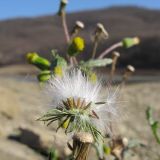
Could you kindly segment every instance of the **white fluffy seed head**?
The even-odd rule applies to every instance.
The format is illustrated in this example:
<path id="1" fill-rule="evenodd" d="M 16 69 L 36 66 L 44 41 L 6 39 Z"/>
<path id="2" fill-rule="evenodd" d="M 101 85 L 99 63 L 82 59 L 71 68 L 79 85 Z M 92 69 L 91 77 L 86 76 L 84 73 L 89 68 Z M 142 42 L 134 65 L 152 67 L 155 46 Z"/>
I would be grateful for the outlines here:
<path id="1" fill-rule="evenodd" d="M 51 103 L 51 107 L 55 107 L 56 108 L 60 106 L 61 108 L 63 105 L 63 101 L 66 101 L 67 98 L 74 98 L 75 100 L 79 98 L 84 99 L 86 103 L 88 103 L 92 102 L 92 104 L 90 110 L 91 112 L 94 111 L 97 117 L 93 118 L 84 116 L 85 115 L 80 116 L 83 118 L 90 118 L 91 123 L 97 127 L 103 134 L 110 132 L 109 123 L 115 120 L 119 117 L 119 104 L 117 99 L 119 94 L 119 88 L 118 88 L 114 91 L 111 90 L 111 87 L 108 87 L 107 93 L 103 96 L 105 98 L 103 99 L 101 98 L 103 93 L 103 89 L 101 85 L 101 83 L 97 82 L 96 84 L 91 83 L 82 73 L 80 70 L 77 69 L 70 72 L 65 72 L 62 78 L 56 77 L 50 80 L 46 90 L 47 90 L 48 97 L 50 97 Z M 96 105 L 96 102 L 105 102 L 105 104 L 100 104 Z M 75 123 L 78 125 L 78 122 Z"/>
<path id="2" fill-rule="evenodd" d="M 80 70 L 72 70 L 74 71 L 64 73 L 63 77 L 61 78 L 55 77 L 49 81 L 49 85 L 47 87 L 48 96 L 50 96 L 52 100 L 52 103 L 53 107 L 58 107 L 56 106 L 62 104 L 62 101 L 64 101 L 68 98 L 74 98 L 75 100 L 79 98 L 84 99 L 86 103 L 95 102 L 98 100 L 99 92 L 101 87 L 100 83 L 93 84 L 84 76 Z"/>
<path id="3" fill-rule="evenodd" d="M 101 100 L 105 102 L 106 103 L 99 106 L 98 104 L 94 109 L 94 110 L 97 114 L 99 118 L 99 122 L 94 120 L 94 123 L 99 123 L 95 125 L 100 129 L 103 134 L 107 133 L 111 133 L 110 123 L 111 124 L 113 122 L 119 121 L 121 117 L 121 105 L 119 100 L 120 94 L 120 88 L 118 87 L 115 89 L 108 85 L 107 92 L 104 93 L 104 100 Z"/>

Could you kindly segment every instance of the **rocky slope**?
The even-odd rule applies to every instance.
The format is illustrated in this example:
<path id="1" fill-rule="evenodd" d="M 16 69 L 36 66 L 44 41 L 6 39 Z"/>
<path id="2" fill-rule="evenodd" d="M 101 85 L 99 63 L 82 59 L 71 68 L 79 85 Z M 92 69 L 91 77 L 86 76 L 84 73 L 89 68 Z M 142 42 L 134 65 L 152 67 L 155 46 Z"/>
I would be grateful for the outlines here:
<path id="1" fill-rule="evenodd" d="M 107 29 L 110 35 L 110 39 L 101 44 L 98 50 L 98 54 L 99 53 L 111 44 L 120 40 L 124 37 L 129 36 L 139 36 L 141 39 L 141 45 L 128 50 L 120 50 L 122 54 L 119 65 L 123 66 L 131 62 L 135 67 L 140 68 L 160 68 L 160 29 L 160 11 L 156 10 L 150 10 L 141 8 L 133 7 L 116 7 L 100 10 L 87 11 L 69 14 L 68 17 L 68 22 L 70 31 L 73 26 L 76 20 L 80 20 L 84 22 L 86 26 L 85 30 L 80 34 L 86 39 L 87 47 L 83 55 L 86 59 L 88 57 L 92 47 L 91 40 L 91 36 L 93 32 L 97 22 L 103 23 Z M 61 28 L 61 21 L 59 17 L 55 15 L 56 16 L 49 16 L 34 18 L 29 18 L 9 20 L 4 21 L 0 22 L 0 65 L 12 64 L 17 63 L 25 63 L 25 56 L 24 56 L 27 52 L 31 52 L 35 51 L 39 52 L 46 57 L 50 57 L 50 49 L 58 49 L 59 52 L 64 54 L 66 49 L 66 45 L 64 40 L 63 31 Z"/>

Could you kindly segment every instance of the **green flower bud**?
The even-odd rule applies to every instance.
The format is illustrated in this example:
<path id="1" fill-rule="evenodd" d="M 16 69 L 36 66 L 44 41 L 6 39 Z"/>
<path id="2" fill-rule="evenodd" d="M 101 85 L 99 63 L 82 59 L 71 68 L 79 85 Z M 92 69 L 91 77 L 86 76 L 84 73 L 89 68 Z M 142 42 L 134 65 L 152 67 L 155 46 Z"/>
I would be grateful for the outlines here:
<path id="1" fill-rule="evenodd" d="M 45 70 L 47 71 L 42 71 L 37 77 L 39 81 L 40 82 L 44 82 L 48 81 L 51 77 L 51 71 Z"/>
<path id="2" fill-rule="evenodd" d="M 68 54 L 71 56 L 75 56 L 82 52 L 84 50 L 85 44 L 84 39 L 80 37 L 75 37 L 72 42 L 68 49 Z"/>
<path id="3" fill-rule="evenodd" d="M 140 43 L 140 39 L 137 37 L 133 37 L 135 38 L 124 38 L 122 42 L 123 46 L 123 47 L 128 48 L 132 47 L 133 46 L 138 45 Z"/>
<path id="4" fill-rule="evenodd" d="M 29 63 L 34 65 L 38 67 L 38 68 L 42 70 L 46 70 L 49 69 L 51 64 L 50 63 L 48 60 L 42 57 L 41 57 L 36 53 L 28 53 L 26 57 Z"/>

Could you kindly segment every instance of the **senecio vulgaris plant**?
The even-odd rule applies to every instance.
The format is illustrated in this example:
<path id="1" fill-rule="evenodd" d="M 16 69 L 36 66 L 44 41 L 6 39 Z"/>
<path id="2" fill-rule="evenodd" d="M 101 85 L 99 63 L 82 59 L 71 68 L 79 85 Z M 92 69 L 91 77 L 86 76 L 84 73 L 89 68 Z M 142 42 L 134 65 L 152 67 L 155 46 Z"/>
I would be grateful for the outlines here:
<path id="1" fill-rule="evenodd" d="M 56 50 L 52 50 L 52 59 L 50 60 L 44 58 L 37 53 L 27 53 L 27 59 L 29 63 L 35 65 L 40 71 L 37 77 L 40 83 L 46 83 L 48 95 L 51 99 L 51 107 L 53 108 L 38 120 L 46 122 L 48 126 L 57 120 L 59 125 L 56 129 L 63 128 L 66 134 L 72 133 L 73 137 L 72 136 L 73 144 L 68 143 L 68 147 L 72 150 L 72 159 L 79 160 L 87 160 L 89 150 L 92 145 L 97 149 L 99 159 L 104 159 L 104 154 L 112 154 L 115 158 L 120 160 L 124 157 L 122 155 L 128 140 L 118 137 L 111 138 L 111 142 L 108 146 L 104 145 L 104 138 L 112 132 L 112 120 L 116 119 L 119 115 L 118 98 L 118 89 L 114 92 L 110 92 L 110 90 L 102 96 L 102 85 L 99 78 L 95 72 L 94 69 L 98 67 L 103 67 L 111 64 L 110 81 L 112 81 L 116 68 L 117 61 L 121 53 L 116 52 L 115 50 L 120 47 L 129 48 L 135 45 L 139 44 L 139 38 L 135 37 L 131 38 L 126 38 L 108 48 L 97 56 L 97 49 L 101 41 L 108 39 L 109 35 L 103 24 L 99 23 L 98 22 L 94 32 L 93 45 L 93 49 L 90 58 L 86 61 L 77 59 L 78 55 L 82 54 L 85 50 L 85 40 L 80 36 L 80 32 L 85 27 L 84 23 L 80 21 L 76 21 L 75 25 L 70 33 L 69 32 L 66 19 L 66 11 L 65 11 L 68 1 L 66 0 L 61 0 L 58 14 L 61 18 L 65 36 L 66 42 L 68 46 L 67 53 L 64 57 L 60 56 Z M 125 83 L 128 78 L 135 70 L 133 66 L 128 65 L 123 76 L 121 86 Z M 105 58 L 111 51 L 112 53 L 112 58 Z"/>

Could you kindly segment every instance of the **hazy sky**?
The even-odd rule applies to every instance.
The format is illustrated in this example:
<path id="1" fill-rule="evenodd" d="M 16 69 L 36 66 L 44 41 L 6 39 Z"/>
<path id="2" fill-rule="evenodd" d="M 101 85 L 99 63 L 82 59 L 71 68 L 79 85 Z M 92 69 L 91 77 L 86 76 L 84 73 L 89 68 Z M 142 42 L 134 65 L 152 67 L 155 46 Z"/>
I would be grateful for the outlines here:
<path id="1" fill-rule="evenodd" d="M 52 14 L 56 12 L 58 8 L 58 5 L 60 0 L 0 0 L 0 20 L 5 19 L 19 17 L 24 17 L 37 16 L 41 15 Z M 160 9 L 160 0 L 69 0 L 69 4 L 67 8 L 68 12 L 83 10 L 91 9 L 102 8 L 111 6 L 116 5 L 131 5 L 142 6 L 153 9 Z"/>

